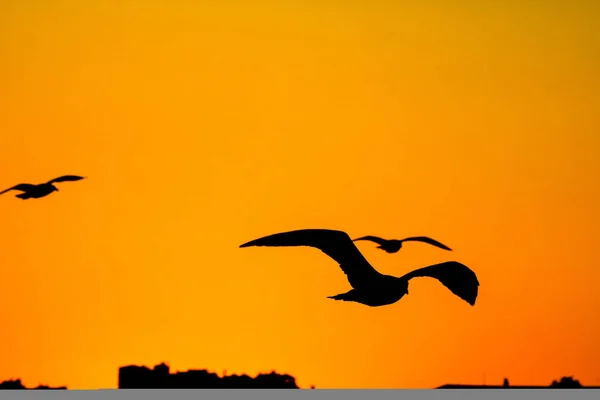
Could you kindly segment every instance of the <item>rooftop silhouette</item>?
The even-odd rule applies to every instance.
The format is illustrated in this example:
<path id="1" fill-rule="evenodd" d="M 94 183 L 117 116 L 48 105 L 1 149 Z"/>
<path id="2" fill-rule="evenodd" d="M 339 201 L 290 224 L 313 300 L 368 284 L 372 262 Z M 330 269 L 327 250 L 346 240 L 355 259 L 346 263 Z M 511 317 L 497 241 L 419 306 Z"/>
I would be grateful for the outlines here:
<path id="1" fill-rule="evenodd" d="M 295 378 L 289 375 L 273 372 L 266 374 L 259 374 L 255 377 L 251 377 L 245 374 L 241 375 L 224 375 L 220 377 L 216 374 L 205 369 L 171 373 L 168 365 L 163 363 L 156 365 L 153 369 L 143 366 L 132 365 L 119 368 L 118 389 L 173 389 L 177 388 L 194 389 L 272 389 L 298 389 Z"/>
<path id="2" fill-rule="evenodd" d="M 437 279 L 453 293 L 471 305 L 475 306 L 479 284 L 476 274 L 466 266 L 456 261 L 445 262 L 414 270 L 401 277 L 396 277 L 382 274 L 375 270 L 365 258 L 347 233 L 340 231 L 324 229 L 304 229 L 274 234 L 250 241 L 240 246 L 241 248 L 255 246 L 279 247 L 294 246 L 305 246 L 317 248 L 336 261 L 347 276 L 348 281 L 353 288 L 348 292 L 328 297 L 335 300 L 354 302 L 373 307 L 390 305 L 398 301 L 408 293 L 409 280 L 418 277 L 428 277 Z"/>

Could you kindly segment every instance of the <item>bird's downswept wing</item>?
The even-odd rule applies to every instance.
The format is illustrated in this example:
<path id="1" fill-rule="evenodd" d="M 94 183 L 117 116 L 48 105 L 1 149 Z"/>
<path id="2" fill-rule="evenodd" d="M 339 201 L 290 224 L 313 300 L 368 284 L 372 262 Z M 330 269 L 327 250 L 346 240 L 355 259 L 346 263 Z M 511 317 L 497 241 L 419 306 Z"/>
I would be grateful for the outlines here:
<path id="1" fill-rule="evenodd" d="M 416 241 L 425 243 L 450 251 L 452 251 L 449 247 L 431 238 L 423 236 L 420 236 L 416 237 L 411 237 L 403 239 L 402 242 L 412 241 Z"/>
<path id="2" fill-rule="evenodd" d="M 73 175 L 63 175 L 65 176 L 58 177 L 51 180 L 47 182 L 47 184 L 51 184 L 56 183 L 71 181 L 77 181 L 83 179 L 84 179 L 84 177 Z"/>
<path id="3" fill-rule="evenodd" d="M 475 273 L 465 265 L 455 261 L 450 261 L 433 265 L 415 270 L 404 275 L 401 279 L 409 280 L 416 277 L 429 277 L 437 279 L 453 293 L 474 307 L 478 293 L 479 282 Z"/>
<path id="4" fill-rule="evenodd" d="M 1 192 L 0 193 L 1 194 L 8 192 L 12 190 L 16 190 L 25 192 L 35 187 L 36 185 L 24 183 L 20 183 L 22 184 L 18 184 Z"/>
<path id="5" fill-rule="evenodd" d="M 317 248 L 336 261 L 347 276 L 349 283 L 356 289 L 367 283 L 372 279 L 382 275 L 374 269 L 356 247 L 347 233 L 341 231 L 322 229 L 304 229 L 274 234 L 251 241 L 241 245 L 240 248 L 255 246 L 280 247 L 295 246 L 305 246 Z"/>
<path id="6" fill-rule="evenodd" d="M 354 241 L 359 241 L 364 240 L 371 241 L 377 244 L 382 245 L 389 241 L 387 240 L 379 237 L 373 236 L 365 236 L 351 240 Z"/>

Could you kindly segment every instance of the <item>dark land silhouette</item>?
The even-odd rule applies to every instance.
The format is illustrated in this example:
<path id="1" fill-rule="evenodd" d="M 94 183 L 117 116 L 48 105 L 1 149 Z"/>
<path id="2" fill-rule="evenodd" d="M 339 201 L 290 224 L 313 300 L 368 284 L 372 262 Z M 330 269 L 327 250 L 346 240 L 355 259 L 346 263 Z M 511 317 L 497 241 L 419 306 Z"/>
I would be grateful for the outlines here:
<path id="1" fill-rule="evenodd" d="M 505 378 L 502 385 L 476 385 L 454 384 L 447 384 L 439 387 L 436 389 L 550 389 L 574 389 L 578 388 L 593 389 L 600 389 L 600 386 L 584 386 L 577 380 L 572 377 L 567 376 L 562 378 L 559 380 L 554 380 L 550 385 L 546 386 L 524 385 L 510 386 L 508 379 Z"/>
<path id="2" fill-rule="evenodd" d="M 67 386 L 57 387 L 51 387 L 43 385 L 40 385 L 34 388 L 28 388 L 23 385 L 20 379 L 14 380 L 7 380 L 0 383 L 0 390 L 67 390 Z"/>
<path id="3" fill-rule="evenodd" d="M 396 253 L 401 249 L 404 242 L 408 242 L 413 241 L 425 243 L 448 251 L 452 251 L 449 247 L 431 238 L 423 236 L 415 237 L 409 237 L 401 240 L 393 239 L 389 240 L 385 239 L 375 236 L 365 236 L 352 240 L 355 241 L 370 241 L 378 244 L 377 248 L 381 249 L 389 253 Z"/>
<path id="4" fill-rule="evenodd" d="M 171 373 L 168 365 L 162 363 L 150 368 L 143 366 L 131 365 L 120 367 L 118 373 L 118 389 L 300 389 L 296 383 L 296 378 L 290 375 L 273 372 L 252 377 L 245 374 L 239 375 L 219 375 L 205 369 Z M 434 389 L 578 389 L 600 389 L 600 386 L 585 386 L 571 376 L 565 376 L 558 380 L 554 380 L 548 386 L 524 385 L 511 386 L 505 377 L 503 385 L 484 385 L 448 384 L 440 386 Z M 20 379 L 8 380 L 0 383 L 0 390 L 67 390 L 67 386 L 53 387 L 42 385 L 33 388 L 28 388 L 23 385 Z M 310 389 L 316 389 L 312 385 Z"/>
<path id="5" fill-rule="evenodd" d="M 0 195 L 12 190 L 21 191 L 22 193 L 16 195 L 16 197 L 25 200 L 32 198 L 42 198 L 59 189 L 53 184 L 56 183 L 82 180 L 84 177 L 73 175 L 65 175 L 51 180 L 45 183 L 38 184 L 22 183 L 16 185 L 1 192 Z"/>
<path id="6" fill-rule="evenodd" d="M 153 369 L 143 366 L 132 365 L 119 368 L 119 389 L 174 389 L 178 388 L 193 389 L 278 389 L 299 389 L 293 376 L 273 372 L 266 374 L 259 374 L 255 377 L 251 377 L 245 374 L 241 375 L 225 375 L 221 377 L 216 374 L 205 369 L 171 373 L 168 365 L 163 363 L 156 365 Z"/>
<path id="7" fill-rule="evenodd" d="M 397 277 L 381 274 L 372 267 L 358 249 L 348 234 L 341 231 L 322 229 L 304 229 L 270 235 L 242 244 L 241 248 L 256 246 L 278 247 L 297 246 L 305 246 L 317 248 L 336 261 L 347 276 L 348 281 L 353 288 L 349 292 L 327 297 L 336 300 L 354 302 L 373 307 L 389 305 L 399 301 L 404 295 L 408 295 L 409 280 L 418 277 L 428 277 L 437 279 L 454 294 L 474 307 L 478 293 L 479 282 L 475 273 L 465 265 L 455 261 L 446 262 L 414 270 L 401 277 Z"/>

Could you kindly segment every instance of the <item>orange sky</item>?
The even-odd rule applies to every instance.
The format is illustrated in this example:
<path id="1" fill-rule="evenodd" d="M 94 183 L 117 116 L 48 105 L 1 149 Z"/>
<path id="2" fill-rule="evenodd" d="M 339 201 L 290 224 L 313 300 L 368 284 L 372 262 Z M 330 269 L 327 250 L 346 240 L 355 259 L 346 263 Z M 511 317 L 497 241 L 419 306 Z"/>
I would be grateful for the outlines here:
<path id="1" fill-rule="evenodd" d="M 173 369 L 204 368 L 231 373 L 288 372 L 304 387 L 433 387 L 447 382 L 498 383 L 507 375 L 513 384 L 546 384 L 564 375 L 573 375 L 584 384 L 600 384 L 599 300 L 600 258 L 599 128 L 600 2 L 483 2 L 449 6 L 447 2 L 323 2 L 291 0 L 282 4 L 233 2 L 209 6 L 190 1 L 5 1 L 0 3 L 0 186 L 44 181 L 64 173 L 89 176 L 88 180 L 60 185 L 60 192 L 40 200 L 21 201 L 8 194 L 1 196 L 3 259 L 0 271 L 0 379 L 21 378 L 28 387 L 41 383 L 79 388 L 116 387 L 119 365 L 169 363 Z M 456 249 L 451 253 L 414 243 L 393 256 L 366 242 L 359 247 L 382 273 L 401 275 L 414 268 L 453 259 L 473 267 L 481 282 L 479 302 L 472 308 L 437 282 L 424 279 L 411 283 L 410 295 L 393 306 L 375 308 L 325 299 L 350 288 L 339 266 L 315 249 L 238 248 L 239 244 L 267 234 L 301 228 L 345 229 L 351 236 L 373 234 L 389 237 L 429 235 Z"/>

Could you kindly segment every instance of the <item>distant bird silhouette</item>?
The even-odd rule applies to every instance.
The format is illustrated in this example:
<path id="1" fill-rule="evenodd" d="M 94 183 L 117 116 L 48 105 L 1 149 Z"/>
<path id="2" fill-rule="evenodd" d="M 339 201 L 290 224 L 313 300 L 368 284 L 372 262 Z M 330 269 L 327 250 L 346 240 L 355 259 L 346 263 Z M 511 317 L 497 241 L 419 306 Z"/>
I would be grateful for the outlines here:
<path id="1" fill-rule="evenodd" d="M 41 184 L 32 184 L 24 183 L 18 184 L 1 192 L 0 195 L 12 190 L 16 190 L 24 193 L 17 194 L 16 197 L 24 200 L 32 198 L 42 198 L 59 189 L 54 186 L 54 183 L 83 180 L 84 177 L 72 175 L 65 175 Z"/>
<path id="2" fill-rule="evenodd" d="M 428 237 L 421 236 L 417 237 L 411 237 L 400 240 L 393 239 L 389 240 L 374 236 L 366 236 L 352 240 L 354 241 L 369 240 L 380 245 L 376 247 L 390 253 L 396 253 L 401 249 L 404 242 L 412 241 L 416 241 L 426 243 L 446 250 L 451 251 L 451 249 L 443 244 L 435 240 Z"/>
<path id="3" fill-rule="evenodd" d="M 474 307 L 477 298 L 479 282 L 474 272 L 464 265 L 455 261 L 446 262 L 418 269 L 398 278 L 380 273 L 373 268 L 360 252 L 347 233 L 341 231 L 321 229 L 304 229 L 270 235 L 242 244 L 240 248 L 255 246 L 279 247 L 286 246 L 305 246 L 317 248 L 333 259 L 338 262 L 353 289 L 348 292 L 327 297 L 336 300 L 356 302 L 373 307 L 388 305 L 395 303 L 408 293 L 408 286 L 410 279 L 418 277 L 429 277 L 437 279 L 453 293 Z"/>

